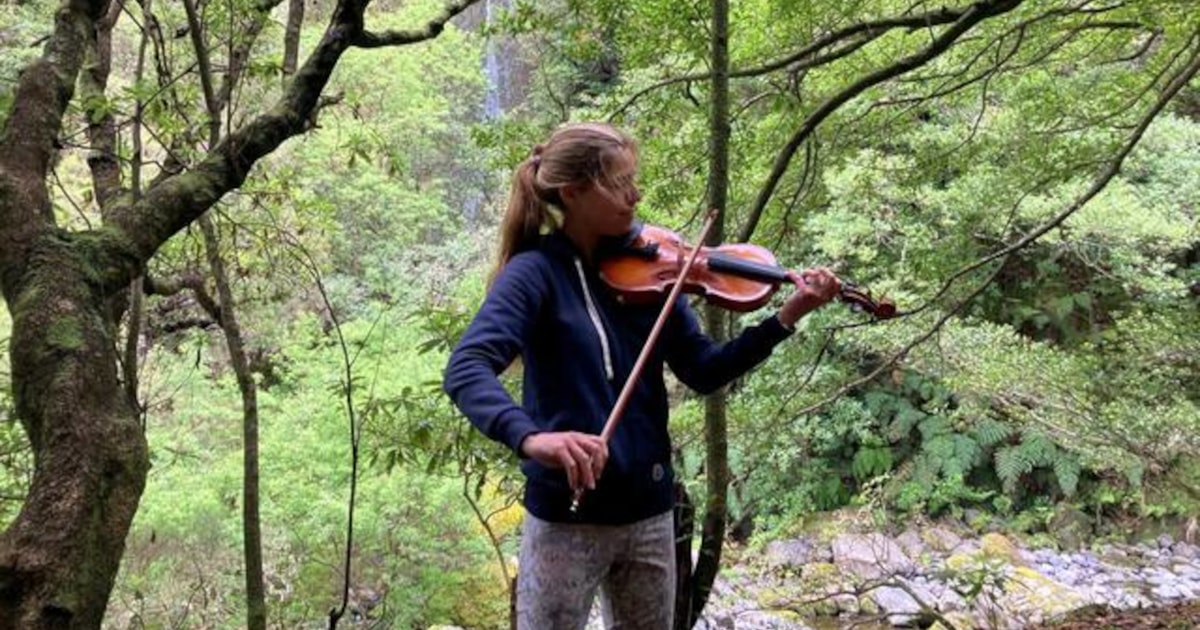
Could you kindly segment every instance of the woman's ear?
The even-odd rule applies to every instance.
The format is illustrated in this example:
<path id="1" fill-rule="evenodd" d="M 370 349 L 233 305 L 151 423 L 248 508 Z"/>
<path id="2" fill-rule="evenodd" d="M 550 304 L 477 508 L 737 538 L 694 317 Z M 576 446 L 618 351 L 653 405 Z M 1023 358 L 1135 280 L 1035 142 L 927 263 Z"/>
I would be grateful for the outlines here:
<path id="1" fill-rule="evenodd" d="M 567 184 L 562 186 L 558 189 L 559 195 L 565 207 L 566 206 L 570 206 L 574 204 L 578 198 L 584 191 L 584 187 L 579 184 Z"/>

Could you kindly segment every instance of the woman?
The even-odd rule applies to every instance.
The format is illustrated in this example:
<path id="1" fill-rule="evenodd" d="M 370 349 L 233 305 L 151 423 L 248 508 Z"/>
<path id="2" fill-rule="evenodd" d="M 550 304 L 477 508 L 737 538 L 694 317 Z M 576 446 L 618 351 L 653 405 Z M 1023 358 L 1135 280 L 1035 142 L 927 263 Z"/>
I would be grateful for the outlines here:
<path id="1" fill-rule="evenodd" d="M 662 367 L 665 362 L 682 382 L 701 393 L 711 392 L 763 361 L 803 315 L 833 298 L 839 289 L 837 279 L 825 269 L 808 271 L 778 313 L 721 346 L 705 336 L 685 299 L 681 295 L 611 441 L 607 446 L 597 437 L 662 307 L 621 304 L 596 275 L 596 257 L 604 242 L 630 233 L 640 195 L 636 185 L 637 153 L 635 142 L 626 133 L 605 124 L 587 123 L 561 126 L 518 167 L 502 228 L 498 265 L 487 298 L 450 357 L 443 384 L 447 394 L 480 431 L 517 452 L 526 479 L 524 524 L 518 574 L 517 615 L 520 630 L 583 629 L 598 586 L 607 627 L 670 629 L 674 604 L 673 485 L 668 428 L 668 401 Z M 516 404 L 496 377 L 519 356 L 524 368 L 522 404 Z M 578 512 L 569 510 L 575 489 L 587 489 Z"/>

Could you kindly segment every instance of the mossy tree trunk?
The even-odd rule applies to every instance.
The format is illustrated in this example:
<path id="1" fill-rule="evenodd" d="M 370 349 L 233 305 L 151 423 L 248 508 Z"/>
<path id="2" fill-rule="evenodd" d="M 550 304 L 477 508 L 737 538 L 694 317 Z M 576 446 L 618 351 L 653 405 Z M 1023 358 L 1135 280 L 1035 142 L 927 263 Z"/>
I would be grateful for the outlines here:
<path id="1" fill-rule="evenodd" d="M 437 37 L 447 21 L 474 1 L 457 0 L 421 29 L 375 33 L 364 29 L 365 0 L 339 0 L 321 42 L 285 87 L 279 102 L 229 135 L 188 171 L 160 178 L 141 195 L 117 194 L 107 198 L 102 227 L 71 233 L 57 227 L 46 182 L 57 153 L 62 122 L 88 49 L 95 49 L 98 27 L 110 8 L 108 0 L 66 0 L 58 10 L 54 29 L 41 54 L 23 69 L 15 89 L 13 104 L 0 130 L 0 287 L 13 321 L 10 356 L 16 412 L 34 451 L 35 469 L 30 491 L 15 521 L 0 536 L 0 629 L 99 628 L 149 468 L 147 443 L 119 382 L 115 319 L 108 301 L 127 287 L 163 243 L 214 205 L 226 193 L 241 185 L 253 164 L 308 127 L 330 75 L 346 49 L 405 45 Z"/>
<path id="2" fill-rule="evenodd" d="M 728 444 L 728 389 L 723 387 L 705 399 L 705 430 L 707 491 L 705 510 L 702 520 L 700 550 L 690 585 L 690 613 L 684 628 L 692 628 L 705 607 L 720 567 L 728 516 L 728 487 L 730 478 Z M 708 244 L 714 246 L 724 241 L 726 216 L 728 203 L 730 122 L 729 101 L 729 0 L 712 0 L 710 101 L 709 106 L 709 165 L 707 196 L 709 207 L 719 212 Z M 706 324 L 709 332 L 718 342 L 728 339 L 729 314 L 723 309 L 710 305 L 706 308 Z"/>

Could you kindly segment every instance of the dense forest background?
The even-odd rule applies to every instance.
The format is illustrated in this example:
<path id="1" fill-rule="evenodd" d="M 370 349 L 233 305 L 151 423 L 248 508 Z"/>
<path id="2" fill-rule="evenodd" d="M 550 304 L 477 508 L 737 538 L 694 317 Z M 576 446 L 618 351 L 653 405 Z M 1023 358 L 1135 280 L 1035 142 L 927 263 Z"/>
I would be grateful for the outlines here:
<path id="1" fill-rule="evenodd" d="M 834 304 L 803 320 L 802 332 L 723 397 L 728 450 L 712 459 L 713 407 L 677 388 L 673 413 L 678 469 L 700 511 L 718 492 L 731 543 L 756 548 L 845 505 L 869 508 L 881 526 L 943 516 L 1053 545 L 1056 519 L 1082 513 L 1097 537 L 1124 538 L 1156 525 L 1194 522 L 1200 500 L 1200 88 L 1200 15 L 1188 1 L 986 1 L 958 6 L 877 0 L 836 3 L 747 0 L 728 6 L 728 60 L 712 55 L 718 3 L 654 0 L 444 3 L 439 0 L 102 2 L 58 13 L 48 0 L 24 0 L 0 6 L 0 246 L 7 307 L 0 314 L 0 457 L 0 595 L 13 615 L 39 596 L 82 619 L 97 609 L 110 627 L 245 627 L 248 582 L 258 582 L 270 627 L 319 626 L 332 610 L 387 627 L 503 627 L 521 515 L 514 458 L 475 433 L 453 410 L 438 387 L 446 355 L 482 297 L 509 172 L 557 123 L 609 119 L 640 138 L 644 219 L 690 234 L 710 201 L 713 151 L 727 155 L 724 237 L 767 245 L 787 267 L 824 265 L 899 304 L 903 316 L 880 324 Z M 100 451 L 112 434 L 73 415 L 93 399 L 62 397 L 64 379 L 30 368 L 65 364 L 93 345 L 110 353 L 111 389 L 144 441 L 144 491 L 131 481 L 132 524 L 116 525 L 114 579 L 89 547 L 66 555 L 66 570 L 22 558 L 33 531 L 109 518 L 105 507 L 52 522 L 40 506 L 61 505 L 53 462 L 89 459 L 90 447 L 59 447 L 59 429 Z M 58 306 L 77 295 L 52 251 L 99 252 L 113 226 L 137 245 L 80 277 L 100 308 L 81 326 Z M 27 110 L 47 58 L 68 90 L 57 129 Z M 43 200 L 17 193 L 34 132 L 43 134 Z M 246 170 L 194 188 L 170 187 L 225 160 Z M 21 249 L 35 221 L 60 248 Z M 712 104 L 727 73 L 725 125 L 714 125 Z M 765 314 L 708 320 L 722 335 Z M 45 259 L 51 272 L 37 283 L 20 280 Z M 713 462 L 727 461 L 727 476 L 713 485 Z M 243 541 L 259 538 L 257 559 Z"/>

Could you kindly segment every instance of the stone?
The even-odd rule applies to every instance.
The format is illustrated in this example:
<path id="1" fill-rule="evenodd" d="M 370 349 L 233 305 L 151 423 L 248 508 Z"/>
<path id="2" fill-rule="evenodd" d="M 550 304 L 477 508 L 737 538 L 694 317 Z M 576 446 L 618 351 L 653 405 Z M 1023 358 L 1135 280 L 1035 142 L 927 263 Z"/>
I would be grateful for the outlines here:
<path id="1" fill-rule="evenodd" d="M 921 604 L 903 589 L 890 586 L 882 586 L 870 591 L 869 596 L 879 608 L 882 614 L 886 614 L 888 621 L 894 625 L 907 625 L 915 621 L 922 610 Z"/>
<path id="2" fill-rule="evenodd" d="M 816 560 L 816 544 L 807 537 L 783 541 L 774 541 L 768 544 L 765 551 L 767 565 L 773 568 L 801 569 L 806 565 Z"/>
<path id="3" fill-rule="evenodd" d="M 929 551 L 921 535 L 917 530 L 911 529 L 907 529 L 903 533 L 896 537 L 895 541 L 910 559 L 918 560 Z"/>
<path id="4" fill-rule="evenodd" d="M 1066 504 L 1060 504 L 1054 511 L 1048 524 L 1048 530 L 1060 549 L 1071 551 L 1082 549 L 1092 535 L 1092 520 L 1083 512 L 1077 508 Z"/>
<path id="5" fill-rule="evenodd" d="M 963 538 L 947 528 L 939 526 L 934 526 L 924 530 L 921 535 L 923 541 L 932 549 L 939 552 L 949 552 L 954 550 L 963 543 Z"/>
<path id="6" fill-rule="evenodd" d="M 1001 559 L 1014 564 L 1020 564 L 1022 561 L 1017 546 L 1002 534 L 994 533 L 989 533 L 982 537 L 980 542 L 981 550 L 984 555 L 992 558 Z"/>
<path id="7" fill-rule="evenodd" d="M 873 533 L 864 535 L 844 534 L 835 537 L 832 544 L 834 563 L 842 570 L 855 577 L 862 579 L 870 579 L 913 572 L 916 568 L 915 563 L 907 556 L 896 542 L 882 534 Z"/>

